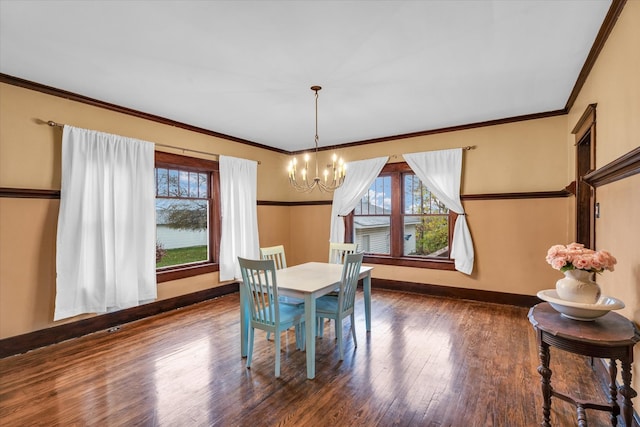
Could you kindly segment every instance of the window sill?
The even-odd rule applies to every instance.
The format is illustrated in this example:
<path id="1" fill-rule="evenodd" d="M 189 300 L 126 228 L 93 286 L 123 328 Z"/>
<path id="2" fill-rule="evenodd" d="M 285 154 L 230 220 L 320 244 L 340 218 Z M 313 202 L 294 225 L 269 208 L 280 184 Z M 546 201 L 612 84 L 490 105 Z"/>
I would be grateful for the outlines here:
<path id="1" fill-rule="evenodd" d="M 364 263 L 373 264 L 379 264 L 399 266 L 406 267 L 423 268 L 455 271 L 455 265 L 453 260 L 448 259 L 444 260 L 432 259 L 419 259 L 408 257 L 395 257 L 376 255 L 365 255 L 363 261 Z"/>
<path id="2" fill-rule="evenodd" d="M 172 267 L 165 267 L 156 271 L 157 283 L 160 283 L 185 278 L 208 273 L 219 271 L 219 264 L 207 262 L 193 265 Z"/>

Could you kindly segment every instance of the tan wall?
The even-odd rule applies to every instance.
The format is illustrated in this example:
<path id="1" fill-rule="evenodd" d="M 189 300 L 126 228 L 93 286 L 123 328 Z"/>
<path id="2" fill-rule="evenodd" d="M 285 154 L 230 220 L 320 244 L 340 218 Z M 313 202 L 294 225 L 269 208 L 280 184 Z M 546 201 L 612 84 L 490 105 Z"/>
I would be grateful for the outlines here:
<path id="1" fill-rule="evenodd" d="M 291 208 L 287 206 L 258 206 L 257 212 L 258 216 L 259 242 L 260 247 L 267 247 L 279 245 L 283 245 L 285 249 L 285 253 L 287 260 L 287 265 L 294 265 L 293 260 L 293 250 L 290 237 L 291 230 L 290 223 Z"/>
<path id="2" fill-rule="evenodd" d="M 640 23 L 640 1 L 628 1 L 568 116 L 567 145 L 570 151 L 568 169 L 574 174 L 574 139 L 570 132 L 589 104 L 596 103 L 596 170 L 638 147 L 640 142 Z M 602 273 L 597 279 L 605 295 L 610 295 L 623 300 L 626 305 L 619 313 L 640 324 L 640 250 L 638 245 L 640 235 L 640 174 L 596 188 L 596 200 L 600 205 L 601 217 L 596 220 L 596 248 L 609 250 L 618 260 L 615 271 Z M 637 362 L 640 358 L 640 346 L 636 346 L 632 388 L 640 391 L 640 370 Z M 634 405 L 640 404 L 640 400 L 634 399 Z"/>
<path id="3" fill-rule="evenodd" d="M 0 84 L 1 113 L 0 142 L 0 187 L 59 189 L 61 130 L 38 123 L 38 119 L 55 121 L 187 148 L 259 160 L 258 199 L 270 201 L 325 200 L 332 197 L 314 193 L 302 196 L 288 188 L 285 171 L 289 158 L 277 153 L 176 128 L 9 85 Z M 568 185 L 567 171 L 557 165 L 567 163 L 567 154 L 563 144 L 566 137 L 566 116 L 551 118 L 414 138 L 343 149 L 340 154 L 349 161 L 393 154 L 392 161 L 402 161 L 401 153 L 474 145 L 474 150 L 465 152 L 462 190 L 466 194 L 558 190 Z M 541 202 L 535 200 L 470 202 L 465 205 L 477 252 L 476 271 L 470 278 L 460 273 L 384 266 L 376 266 L 374 277 L 532 295 L 547 285 L 526 278 L 539 266 L 541 259 L 519 266 L 517 262 L 495 263 L 503 250 L 512 255 L 534 250 L 543 253 L 554 240 L 549 236 L 556 231 L 566 235 L 566 219 L 557 220 L 545 213 L 547 208 L 557 212 L 565 212 L 569 199 L 548 199 Z M 0 338 L 53 326 L 52 318 L 55 283 L 55 226 L 57 219 L 57 201 L 0 199 L 0 221 L 3 237 L 0 243 L 0 292 L 3 297 L 0 303 Z M 298 206 L 258 206 L 260 246 L 285 245 L 289 265 L 326 260 L 328 251 L 330 204 Z M 215 273 L 207 275 L 158 284 L 159 298 L 164 299 L 220 285 Z M 20 238 L 24 250 L 17 256 L 13 246 Z M 327 161 L 331 153 L 320 153 L 320 163 Z M 542 269 L 542 276 L 552 276 L 548 269 Z M 543 233 L 530 225 L 539 223 Z M 36 235 L 32 234 L 31 227 L 42 232 Z M 530 241 L 523 250 L 522 240 Z M 39 307 L 32 311 L 23 307 Z"/>
<path id="4" fill-rule="evenodd" d="M 24 199 L 0 198 L 0 338 L 16 335 L 48 327 L 52 324 L 55 293 L 55 258 L 56 228 L 59 205 L 59 200 Z"/>

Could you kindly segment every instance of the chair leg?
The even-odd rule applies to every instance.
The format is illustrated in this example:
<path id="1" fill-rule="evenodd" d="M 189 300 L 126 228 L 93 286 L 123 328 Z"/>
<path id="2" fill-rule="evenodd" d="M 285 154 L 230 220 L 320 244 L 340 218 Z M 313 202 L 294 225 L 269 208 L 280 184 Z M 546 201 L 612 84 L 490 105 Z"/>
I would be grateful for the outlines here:
<path id="1" fill-rule="evenodd" d="M 270 334 L 272 333 L 268 332 L 267 331 L 266 338 L 268 342 L 270 339 Z"/>
<path id="2" fill-rule="evenodd" d="M 350 317 L 351 325 L 351 330 L 353 338 L 354 346 L 355 347 L 357 347 L 357 342 L 355 330 L 355 318 L 354 313 L 351 313 L 351 319 Z"/>
<path id="3" fill-rule="evenodd" d="M 344 359 L 343 349 L 342 324 L 342 320 L 341 318 L 339 319 L 334 319 L 336 326 L 336 334 L 338 342 L 338 346 L 339 350 L 340 360 Z M 338 324 L 340 324 L 339 328 Z"/>
<path id="4" fill-rule="evenodd" d="M 275 376 L 276 378 L 280 377 L 280 350 L 281 344 L 280 340 L 281 338 L 281 334 L 277 332 L 274 333 L 275 349 Z"/>
<path id="5" fill-rule="evenodd" d="M 324 323 L 324 318 L 319 317 L 317 318 L 316 319 L 316 336 L 321 338 L 323 337 Z"/>
<path id="6" fill-rule="evenodd" d="M 247 369 L 250 369 L 252 358 L 254 339 L 254 328 L 250 326 L 249 331 L 248 343 L 247 356 L 247 363 L 246 365 Z"/>

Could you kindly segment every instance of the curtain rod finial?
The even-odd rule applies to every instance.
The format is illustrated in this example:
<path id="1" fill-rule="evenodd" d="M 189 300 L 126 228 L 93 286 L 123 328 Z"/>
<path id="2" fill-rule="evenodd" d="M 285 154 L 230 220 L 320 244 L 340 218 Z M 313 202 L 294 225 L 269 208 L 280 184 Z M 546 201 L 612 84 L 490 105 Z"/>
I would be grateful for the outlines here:
<path id="1" fill-rule="evenodd" d="M 52 127 L 64 127 L 64 125 L 51 120 L 46 121 L 41 119 L 35 119 L 36 123 L 41 124 L 46 124 Z"/>

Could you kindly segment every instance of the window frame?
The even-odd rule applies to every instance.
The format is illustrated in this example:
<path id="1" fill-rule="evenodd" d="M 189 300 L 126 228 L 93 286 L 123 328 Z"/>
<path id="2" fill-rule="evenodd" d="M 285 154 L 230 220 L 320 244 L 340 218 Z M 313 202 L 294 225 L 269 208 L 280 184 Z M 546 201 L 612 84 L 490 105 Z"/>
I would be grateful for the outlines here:
<path id="1" fill-rule="evenodd" d="M 404 237 L 404 224 L 403 193 L 402 189 L 404 173 L 415 173 L 406 162 L 385 164 L 378 176 L 391 176 L 391 196 L 390 255 L 365 254 L 363 262 L 374 264 L 382 264 L 399 266 L 447 270 L 455 270 L 454 260 L 450 258 L 445 259 L 431 258 L 421 258 L 404 255 L 403 241 Z M 345 216 L 345 242 L 353 243 L 354 235 L 354 210 L 349 215 Z M 451 246 L 454 226 L 457 214 L 449 209 L 449 241 Z"/>
<path id="2" fill-rule="evenodd" d="M 200 262 L 181 265 L 156 268 L 156 278 L 158 283 L 219 271 L 220 239 L 221 232 L 219 167 L 219 163 L 215 161 L 184 156 L 167 152 L 155 151 L 155 168 L 165 168 L 204 173 L 209 173 L 209 193 L 208 197 L 209 207 L 209 260 Z"/>

